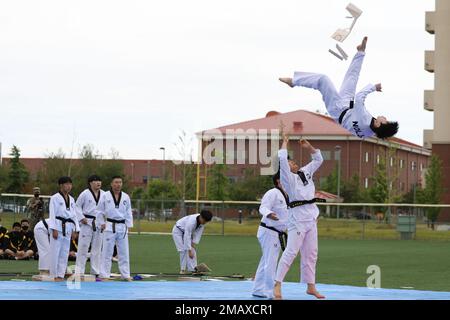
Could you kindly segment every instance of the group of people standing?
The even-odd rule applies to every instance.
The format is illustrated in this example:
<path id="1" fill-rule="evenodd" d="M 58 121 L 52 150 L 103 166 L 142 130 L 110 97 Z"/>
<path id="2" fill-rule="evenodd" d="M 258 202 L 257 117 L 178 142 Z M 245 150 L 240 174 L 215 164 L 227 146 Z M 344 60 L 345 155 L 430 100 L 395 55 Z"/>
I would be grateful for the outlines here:
<path id="1" fill-rule="evenodd" d="M 71 241 L 74 233 L 78 233 L 78 251 L 76 257 L 75 274 L 84 275 L 88 256 L 90 256 L 90 274 L 94 275 L 100 280 L 106 281 L 110 278 L 113 253 L 115 245 L 117 246 L 119 272 L 123 280 L 131 281 L 130 270 L 128 236 L 128 229 L 133 227 L 133 219 L 129 195 L 122 191 L 123 181 L 121 176 L 113 176 L 110 190 L 106 192 L 102 190 L 102 180 L 98 175 L 93 175 L 88 178 L 88 187 L 78 197 L 76 201 L 70 194 L 72 187 L 72 178 L 65 176 L 58 179 L 59 191 L 50 198 L 49 209 L 49 218 L 43 219 L 35 225 L 34 232 L 39 254 L 39 270 L 41 274 L 50 276 L 56 281 L 63 281 L 66 273 Z"/>

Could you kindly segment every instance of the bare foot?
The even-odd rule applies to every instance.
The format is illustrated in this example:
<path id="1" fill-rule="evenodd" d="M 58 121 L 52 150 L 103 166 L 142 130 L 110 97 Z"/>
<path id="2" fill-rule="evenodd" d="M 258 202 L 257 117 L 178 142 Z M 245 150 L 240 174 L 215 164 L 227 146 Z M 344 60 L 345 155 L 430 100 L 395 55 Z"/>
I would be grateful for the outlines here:
<path id="1" fill-rule="evenodd" d="M 308 287 L 306 292 L 307 294 L 315 296 L 318 299 L 323 299 L 326 297 L 322 295 L 317 291 L 317 290 L 314 284 L 308 284 Z"/>
<path id="2" fill-rule="evenodd" d="M 282 299 L 281 288 L 281 283 L 277 281 L 275 284 L 274 289 L 274 298 L 275 300 L 279 300 Z"/>
<path id="3" fill-rule="evenodd" d="M 367 42 L 368 38 L 369 37 L 364 37 L 361 44 L 357 46 L 357 50 L 363 52 L 365 52 Z"/>
<path id="4" fill-rule="evenodd" d="M 292 88 L 294 87 L 292 82 L 292 78 L 279 78 L 280 81 L 285 83 L 291 87 Z"/>

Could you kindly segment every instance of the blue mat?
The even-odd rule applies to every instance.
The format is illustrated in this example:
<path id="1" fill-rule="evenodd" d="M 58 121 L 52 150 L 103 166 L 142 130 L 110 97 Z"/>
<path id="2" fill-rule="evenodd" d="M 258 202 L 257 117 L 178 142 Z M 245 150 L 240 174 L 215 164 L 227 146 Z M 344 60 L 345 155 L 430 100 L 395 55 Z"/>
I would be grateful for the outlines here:
<path id="1" fill-rule="evenodd" d="M 0 281 L 0 301 L 9 299 L 18 300 L 126 300 L 186 299 L 205 300 L 211 299 L 216 300 L 265 300 L 252 297 L 251 293 L 252 281 L 156 281 L 134 282 L 129 283 L 123 282 L 84 282 L 79 289 L 69 289 L 65 282 L 56 283 L 52 282 L 32 282 Z M 429 299 L 450 300 L 450 292 L 441 292 L 391 289 L 371 289 L 363 287 L 317 284 L 318 289 L 327 299 L 336 300 L 352 299 L 357 300 L 404 300 Z M 287 282 L 283 286 L 283 299 L 310 300 L 315 298 L 305 294 L 305 284 Z"/>

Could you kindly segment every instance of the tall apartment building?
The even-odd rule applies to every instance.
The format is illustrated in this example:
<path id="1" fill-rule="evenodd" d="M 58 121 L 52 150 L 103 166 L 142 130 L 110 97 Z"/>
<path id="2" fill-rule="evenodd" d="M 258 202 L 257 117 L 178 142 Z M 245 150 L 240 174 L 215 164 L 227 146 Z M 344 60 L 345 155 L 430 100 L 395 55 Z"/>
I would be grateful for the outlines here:
<path id="1" fill-rule="evenodd" d="M 424 147 L 432 150 L 432 153 L 440 157 L 443 163 L 443 179 L 445 191 L 442 200 L 443 203 L 450 203 L 450 0 L 435 0 L 435 11 L 431 12 L 426 12 L 426 31 L 435 37 L 435 51 L 425 51 L 425 70 L 434 74 L 434 90 L 425 90 L 424 95 L 424 108 L 434 113 L 434 124 L 432 130 L 424 130 Z M 446 209 L 441 214 L 450 218 L 450 210 Z"/>

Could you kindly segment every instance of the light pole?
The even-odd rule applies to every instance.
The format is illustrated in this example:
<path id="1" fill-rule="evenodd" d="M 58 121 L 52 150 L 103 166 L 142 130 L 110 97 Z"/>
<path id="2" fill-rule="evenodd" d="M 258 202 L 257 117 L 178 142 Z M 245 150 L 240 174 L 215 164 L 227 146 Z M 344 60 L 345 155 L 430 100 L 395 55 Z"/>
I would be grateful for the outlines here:
<path id="1" fill-rule="evenodd" d="M 163 152 L 163 172 L 162 179 L 165 180 L 165 147 L 160 147 L 160 150 L 164 151 Z"/>
<path id="2" fill-rule="evenodd" d="M 341 146 L 335 146 L 335 159 L 337 156 L 338 163 L 337 182 L 337 191 L 338 201 L 340 201 L 340 189 L 341 171 Z M 339 219 L 340 213 L 340 207 L 338 204 L 337 209 L 337 219 Z"/>
<path id="3" fill-rule="evenodd" d="M 163 168 L 162 181 L 165 181 L 165 149 L 164 147 L 160 147 L 160 151 L 161 149 L 163 152 Z M 164 217 L 164 221 L 166 221 L 165 217 L 164 200 L 165 197 L 164 188 L 162 194 L 161 209 L 161 213 Z"/>

